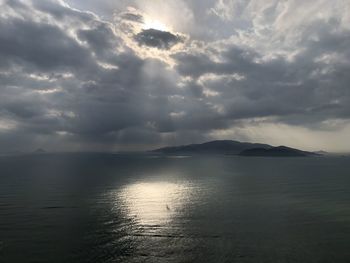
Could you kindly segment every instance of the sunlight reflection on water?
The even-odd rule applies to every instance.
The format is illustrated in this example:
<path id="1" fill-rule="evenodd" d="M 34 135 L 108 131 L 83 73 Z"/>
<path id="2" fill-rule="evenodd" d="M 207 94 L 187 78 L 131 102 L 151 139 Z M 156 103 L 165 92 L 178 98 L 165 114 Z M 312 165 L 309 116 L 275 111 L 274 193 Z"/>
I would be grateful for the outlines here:
<path id="1" fill-rule="evenodd" d="M 135 219 L 141 225 L 163 225 L 169 223 L 178 213 L 188 201 L 191 189 L 190 185 L 166 182 L 142 182 L 125 186 L 118 194 L 121 201 L 123 202 L 126 209 L 127 217 Z"/>

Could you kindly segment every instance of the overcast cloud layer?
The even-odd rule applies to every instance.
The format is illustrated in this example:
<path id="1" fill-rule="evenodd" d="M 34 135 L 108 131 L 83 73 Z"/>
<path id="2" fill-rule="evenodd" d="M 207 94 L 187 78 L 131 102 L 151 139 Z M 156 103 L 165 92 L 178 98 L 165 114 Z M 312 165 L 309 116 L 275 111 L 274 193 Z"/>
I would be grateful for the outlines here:
<path id="1" fill-rule="evenodd" d="M 39 147 L 52 151 L 91 150 L 129 150 L 154 148 L 159 146 L 201 142 L 214 139 L 230 139 L 288 145 L 311 150 L 350 151 L 350 2 L 346 0 L 263 0 L 243 0 L 168 1 L 126 0 L 118 1 L 66 0 L 0 0 L 0 152 L 29 151 Z"/>

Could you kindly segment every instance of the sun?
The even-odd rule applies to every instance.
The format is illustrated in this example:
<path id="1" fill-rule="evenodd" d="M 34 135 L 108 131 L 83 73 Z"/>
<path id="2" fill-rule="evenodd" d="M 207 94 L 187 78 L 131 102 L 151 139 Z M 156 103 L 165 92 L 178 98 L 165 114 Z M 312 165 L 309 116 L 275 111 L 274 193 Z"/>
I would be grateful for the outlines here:
<path id="1" fill-rule="evenodd" d="M 168 27 L 163 23 L 160 21 L 156 19 L 146 19 L 143 26 L 143 29 L 154 29 L 162 31 L 169 31 Z"/>

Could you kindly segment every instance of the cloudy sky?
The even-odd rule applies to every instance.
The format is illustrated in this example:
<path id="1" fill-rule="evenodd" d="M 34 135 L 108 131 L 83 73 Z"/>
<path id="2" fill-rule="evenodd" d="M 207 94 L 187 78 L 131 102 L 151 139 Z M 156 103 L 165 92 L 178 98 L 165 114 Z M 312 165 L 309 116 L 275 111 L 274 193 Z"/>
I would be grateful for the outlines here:
<path id="1" fill-rule="evenodd" d="M 309 150 L 350 151 L 350 0 L 342 0 L 161 0 L 0 0 L 0 152 L 32 150 L 39 147 L 52 151 L 101 150 L 133 150 L 154 148 L 160 146 L 202 142 L 215 139 L 230 139 L 292 146 Z"/>

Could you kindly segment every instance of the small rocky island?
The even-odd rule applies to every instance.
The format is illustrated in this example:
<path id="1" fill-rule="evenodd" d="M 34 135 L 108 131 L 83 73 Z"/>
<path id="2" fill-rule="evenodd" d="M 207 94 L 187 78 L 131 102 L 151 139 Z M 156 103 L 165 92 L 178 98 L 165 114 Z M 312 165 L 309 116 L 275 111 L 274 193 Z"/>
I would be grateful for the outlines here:
<path id="1" fill-rule="evenodd" d="M 268 149 L 264 148 L 256 148 L 248 149 L 243 151 L 238 155 L 243 156 L 257 156 L 276 157 L 304 157 L 313 156 L 317 156 L 321 155 L 313 152 L 309 152 L 296 149 L 284 146 L 280 146 L 278 147 L 273 147 Z"/>

